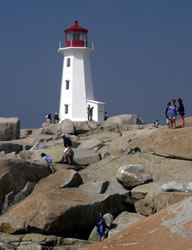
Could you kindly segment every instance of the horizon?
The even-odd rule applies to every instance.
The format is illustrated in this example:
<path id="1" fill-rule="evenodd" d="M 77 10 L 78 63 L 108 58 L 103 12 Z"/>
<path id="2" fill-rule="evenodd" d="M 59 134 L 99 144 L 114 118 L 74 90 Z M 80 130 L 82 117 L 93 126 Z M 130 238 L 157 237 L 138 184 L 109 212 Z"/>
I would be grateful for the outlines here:
<path id="1" fill-rule="evenodd" d="M 162 125 L 166 123 L 165 112 L 167 102 L 173 99 L 183 98 L 187 118 L 192 116 L 190 95 L 192 75 L 191 70 L 192 46 L 192 18 L 191 14 L 192 8 L 192 2 L 188 0 L 182 3 L 178 0 L 155 2 L 151 0 L 144 1 L 123 1 L 119 3 L 113 0 L 99 1 L 92 3 L 88 1 L 71 3 L 60 0 L 55 1 L 47 0 L 28 2 L 21 0 L 17 2 L 5 1 L 1 2 L 0 17 L 1 34 L 2 38 L 0 44 L 1 55 L 0 64 L 1 72 L 0 77 L 2 90 L 0 99 L 1 111 L 0 117 L 20 117 L 22 128 L 39 128 L 45 120 L 45 113 L 49 112 L 53 114 L 59 111 L 60 92 L 63 57 L 57 53 L 60 40 L 64 46 L 64 30 L 73 25 L 74 21 L 78 20 L 80 26 L 88 29 L 88 45 L 93 41 L 96 51 L 91 57 L 91 65 L 95 100 L 106 102 L 105 111 L 111 116 L 122 114 L 134 114 L 140 116 L 146 124 L 153 123 L 157 118 Z"/>

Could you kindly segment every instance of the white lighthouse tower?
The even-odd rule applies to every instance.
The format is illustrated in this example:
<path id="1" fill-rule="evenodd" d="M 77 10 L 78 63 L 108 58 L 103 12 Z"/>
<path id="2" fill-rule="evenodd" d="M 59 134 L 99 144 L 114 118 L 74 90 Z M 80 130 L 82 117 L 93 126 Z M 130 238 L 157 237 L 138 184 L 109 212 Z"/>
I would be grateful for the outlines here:
<path id="1" fill-rule="evenodd" d="M 94 94 L 92 80 L 90 61 L 90 56 L 94 51 L 94 49 L 88 47 L 87 36 L 88 30 L 83 28 L 79 26 L 77 20 L 73 26 L 65 30 L 65 47 L 63 48 L 59 47 L 58 52 L 62 53 L 64 57 L 63 66 L 61 85 L 60 102 L 60 106 L 59 115 L 61 120 L 68 119 L 75 121 L 87 121 L 88 119 L 87 110 L 89 104 L 93 109 L 93 120 L 98 121 L 103 121 L 104 117 L 104 103 L 100 102 L 94 100 Z"/>

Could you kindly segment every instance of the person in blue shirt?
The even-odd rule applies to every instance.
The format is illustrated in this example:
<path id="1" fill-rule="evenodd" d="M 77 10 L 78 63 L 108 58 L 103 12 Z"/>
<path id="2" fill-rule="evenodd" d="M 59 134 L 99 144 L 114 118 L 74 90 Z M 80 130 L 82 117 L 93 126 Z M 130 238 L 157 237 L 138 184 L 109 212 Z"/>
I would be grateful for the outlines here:
<path id="1" fill-rule="evenodd" d="M 41 153 L 41 157 L 43 157 L 43 165 L 47 164 L 45 165 L 50 168 L 52 172 L 52 175 L 55 171 L 52 166 L 51 163 L 52 165 L 52 158 L 48 156 L 44 153 Z"/>
<path id="2" fill-rule="evenodd" d="M 105 231 L 107 226 L 104 217 L 103 219 L 103 215 L 104 214 L 100 213 L 98 218 L 97 221 L 96 225 L 98 234 L 99 240 L 102 241 L 105 239 Z"/>
<path id="3" fill-rule="evenodd" d="M 167 113 L 167 115 L 169 118 L 169 128 L 171 128 L 175 129 L 176 127 L 176 122 L 177 110 L 176 103 L 175 99 L 172 99 L 171 104 L 172 105 L 169 105 Z"/>

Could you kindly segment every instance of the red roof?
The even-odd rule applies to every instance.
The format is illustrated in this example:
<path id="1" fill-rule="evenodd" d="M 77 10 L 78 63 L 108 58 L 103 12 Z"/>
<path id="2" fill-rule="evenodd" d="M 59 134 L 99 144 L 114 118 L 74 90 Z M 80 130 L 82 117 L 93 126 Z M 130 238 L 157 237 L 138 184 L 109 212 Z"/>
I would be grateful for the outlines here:
<path id="1" fill-rule="evenodd" d="M 78 20 L 77 22 L 76 20 L 74 26 L 71 27 L 65 30 L 65 32 L 74 31 L 88 32 L 88 30 L 83 28 L 84 27 L 80 27 L 78 24 Z"/>

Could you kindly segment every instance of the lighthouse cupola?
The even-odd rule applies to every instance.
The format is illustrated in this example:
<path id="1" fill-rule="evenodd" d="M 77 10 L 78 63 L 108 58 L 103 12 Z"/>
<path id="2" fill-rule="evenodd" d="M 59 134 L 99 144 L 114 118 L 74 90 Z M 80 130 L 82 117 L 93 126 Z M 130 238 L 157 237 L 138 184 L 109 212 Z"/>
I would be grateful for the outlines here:
<path id="1" fill-rule="evenodd" d="M 75 24 L 71 27 L 65 30 L 65 39 L 66 47 L 87 47 L 87 36 L 88 30 L 78 25 L 78 21 L 75 21 Z"/>

